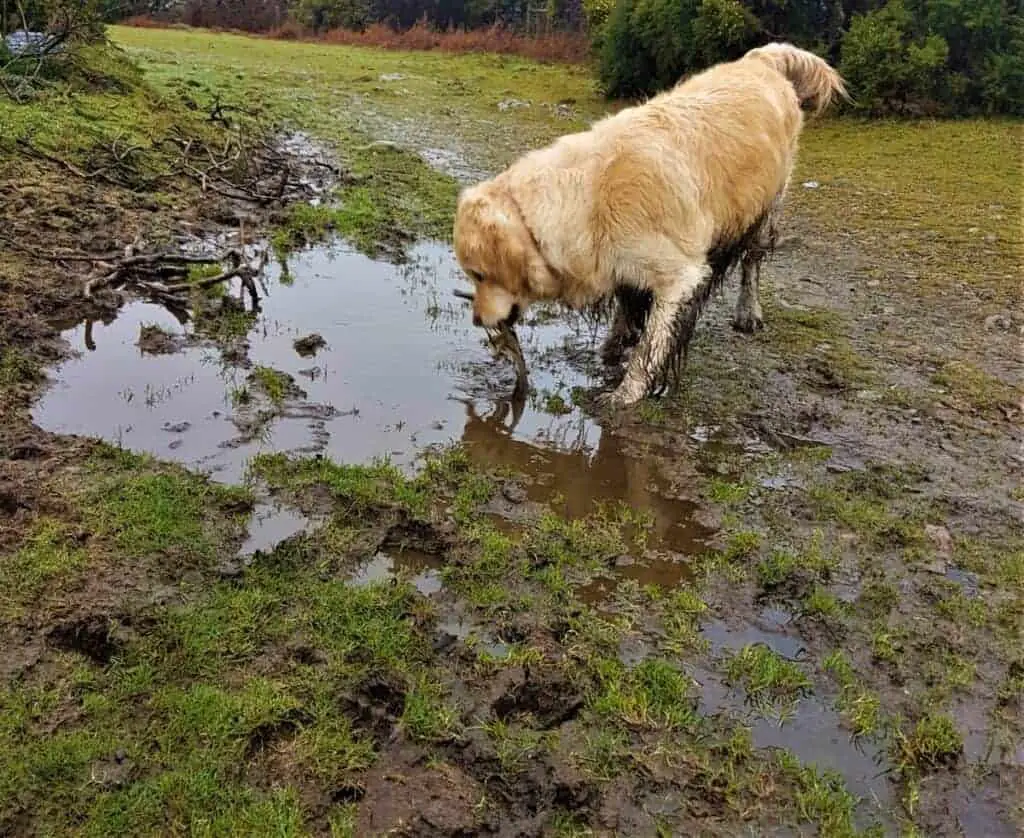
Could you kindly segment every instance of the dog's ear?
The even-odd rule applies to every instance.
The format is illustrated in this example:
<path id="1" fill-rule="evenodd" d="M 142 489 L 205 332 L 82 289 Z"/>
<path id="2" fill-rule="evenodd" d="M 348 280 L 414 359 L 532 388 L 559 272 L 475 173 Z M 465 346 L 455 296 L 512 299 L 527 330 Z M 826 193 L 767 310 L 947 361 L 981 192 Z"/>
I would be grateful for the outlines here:
<path id="1" fill-rule="evenodd" d="M 464 262 L 478 267 L 479 272 L 488 279 L 496 282 L 512 294 L 518 293 L 526 279 L 527 256 L 522 225 L 512 213 L 507 212 L 493 196 L 483 193 L 466 191 L 460 199 L 455 235 L 457 253 Z"/>

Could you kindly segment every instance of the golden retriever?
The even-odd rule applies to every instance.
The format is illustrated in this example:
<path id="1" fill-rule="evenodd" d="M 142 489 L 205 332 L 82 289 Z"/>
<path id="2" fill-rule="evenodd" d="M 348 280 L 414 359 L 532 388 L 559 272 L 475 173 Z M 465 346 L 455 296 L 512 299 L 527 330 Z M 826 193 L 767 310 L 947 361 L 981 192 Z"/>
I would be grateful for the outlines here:
<path id="1" fill-rule="evenodd" d="M 802 105 L 820 112 L 838 96 L 847 97 L 843 79 L 825 60 L 787 43 L 774 43 L 752 50 L 737 61 L 717 64 L 643 103 L 597 121 L 588 131 L 563 136 L 547 147 L 527 153 L 498 176 L 461 191 L 453 227 L 456 258 L 473 283 L 473 323 L 488 328 L 512 324 L 531 303 L 549 299 L 579 310 L 615 299 L 619 309 L 604 352 L 607 361 L 632 342 L 637 345 L 619 385 L 606 401 L 621 406 L 635 403 L 650 392 L 685 348 L 703 301 L 734 264 L 741 261 L 744 271 L 734 325 L 749 332 L 761 325 L 756 269 L 771 240 L 790 176 L 803 123 Z"/>

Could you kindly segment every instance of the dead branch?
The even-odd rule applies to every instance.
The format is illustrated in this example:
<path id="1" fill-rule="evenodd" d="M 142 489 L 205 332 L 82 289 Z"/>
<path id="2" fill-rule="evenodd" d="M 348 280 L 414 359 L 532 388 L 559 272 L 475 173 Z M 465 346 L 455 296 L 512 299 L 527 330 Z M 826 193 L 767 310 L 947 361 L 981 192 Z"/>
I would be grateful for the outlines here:
<path id="1" fill-rule="evenodd" d="M 150 293 L 166 296 L 173 296 L 192 289 L 209 287 L 241 276 L 244 284 L 251 283 L 254 270 L 246 264 L 242 252 L 234 248 L 220 255 L 202 256 L 172 253 L 135 254 L 130 247 L 124 255 L 116 258 L 92 259 L 95 266 L 94 274 L 84 283 L 83 294 L 88 299 L 100 288 L 130 283 Z M 230 268 L 215 276 L 195 281 L 185 281 L 169 284 L 161 280 L 186 276 L 190 266 L 229 263 Z"/>

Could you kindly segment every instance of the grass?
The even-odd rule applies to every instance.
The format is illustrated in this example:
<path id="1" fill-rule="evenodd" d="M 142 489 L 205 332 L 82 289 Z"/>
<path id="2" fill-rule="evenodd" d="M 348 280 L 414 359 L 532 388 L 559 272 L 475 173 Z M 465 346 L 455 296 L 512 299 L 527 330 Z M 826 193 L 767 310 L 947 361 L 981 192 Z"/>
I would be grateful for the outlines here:
<path id="1" fill-rule="evenodd" d="M 9 618 L 23 618 L 33 606 L 43 614 L 75 585 L 85 582 L 85 569 L 115 566 L 126 555 L 135 562 L 160 562 L 166 571 L 184 567 L 208 567 L 225 547 L 236 541 L 253 505 L 250 493 L 242 488 L 214 485 L 202 477 L 156 463 L 151 458 L 100 445 L 82 470 L 85 478 L 65 498 L 75 523 L 49 516 L 38 517 L 14 551 L 0 560 L 0 612 Z"/>
<path id="2" fill-rule="evenodd" d="M 882 711 L 880 698 L 863 686 L 848 658 L 841 651 L 837 650 L 824 659 L 823 668 L 832 675 L 841 687 L 841 693 L 836 703 L 839 710 L 850 727 L 855 737 L 873 737 L 885 734 L 887 722 Z"/>
<path id="3" fill-rule="evenodd" d="M 743 724 L 704 717 L 691 670 L 708 667 L 742 688 L 758 707 L 791 706 L 811 689 L 811 667 L 834 679 L 837 709 L 857 737 L 891 736 L 891 761 L 906 777 L 958 762 L 962 743 L 942 700 L 972 700 L 982 685 L 1001 704 L 1008 737 L 1018 730 L 1010 712 L 1022 693 L 1018 647 L 1010 644 L 1023 566 L 1020 550 L 983 539 L 957 544 L 957 559 L 992 589 L 985 600 L 944 584 L 929 585 L 937 618 L 908 633 L 913 602 L 904 585 L 928 546 L 922 525 L 940 521 L 912 468 L 880 468 L 823 477 L 823 450 L 799 467 L 812 474 L 805 490 L 753 490 L 769 459 L 714 453 L 710 465 L 734 465 L 707 483 L 706 496 L 728 515 L 723 548 L 704 557 L 700 588 L 628 592 L 597 611 L 579 599 L 578 588 L 624 555 L 640 555 L 651 521 L 628 508 L 608 507 L 574 522 L 554 513 L 500 527 L 483 509 L 504 477 L 479 472 L 460 451 L 428 458 L 413 476 L 384 461 L 363 465 L 264 454 L 252 461 L 250 488 L 233 490 L 123 452 L 104 450 L 86 465 L 0 559 L 0 610 L 44 624 L 59 606 L 117 624 L 109 662 L 47 647 L 45 663 L 0 687 L 0 824 L 50 834 L 142 834 L 168 828 L 205 834 L 356 834 L 359 805 L 337 791 L 358 789 L 383 749 L 415 749 L 426 761 L 473 752 L 480 723 L 519 807 L 550 807 L 549 797 L 532 797 L 531 776 L 559 777 L 566 752 L 582 771 L 587 798 L 602 806 L 602 784 L 622 774 L 640 790 L 654 776 L 680 789 L 681 812 L 704 813 L 736 834 L 812 823 L 821 835 L 854 836 L 858 805 L 840 781 L 786 754 L 760 750 Z M 0 152 L 21 135 L 83 167 L 102 166 L 114 137 L 138 142 L 136 181 L 148 185 L 165 157 L 160 142 L 175 130 L 209 132 L 203 107 L 216 97 L 249 105 L 265 119 L 302 127 L 332 145 L 345 171 L 322 207 L 295 209 L 283 218 L 274 243 L 284 252 L 339 232 L 364 251 L 394 253 L 415 236 L 448 237 L 457 182 L 417 157 L 449 151 L 450 170 L 466 180 L 608 110 L 583 69 L 545 67 L 507 56 L 432 54 L 278 42 L 199 32 L 114 29 L 114 37 L 146 62 L 145 85 L 134 74 L 126 94 L 97 89 L 46 108 L 0 109 Z M 1005 297 L 1003 234 L 1017 233 L 988 203 L 1011 205 L 1013 125 L 981 122 L 867 125 L 844 121 L 819 124 L 806 132 L 792 202 L 797 217 L 820 219 L 826 237 L 856 229 L 863 259 L 909 251 L 935 270 L 900 285 L 899 292 L 938 294 L 955 278 Z M 837 394 L 879 384 L 883 372 L 852 314 L 768 305 L 772 328 L 754 341 L 813 374 L 812 389 Z M 751 609 L 764 592 L 793 599 L 806 617 L 789 628 L 816 640 L 842 624 L 850 653 L 798 664 L 759 644 L 713 659 L 698 631 L 707 613 Z M 402 580 L 356 586 L 345 581 L 394 526 L 440 534 L 444 594 L 427 599 Z M 321 525 L 243 566 L 234 556 L 254 493 L 264 490 L 327 516 Z M 553 669 L 583 709 L 555 732 L 527 712 L 503 721 L 490 714 L 494 694 L 511 682 L 524 700 L 570 701 L 543 679 Z M 996 416 L 1010 394 L 980 368 L 946 364 L 935 375 L 952 402 Z M 978 216 L 999 223 L 991 259 L 971 277 L 944 233 Z M 994 681 L 960 646 L 927 643 L 952 620 L 968 645 L 994 633 L 1012 651 Z M 109 607 L 66 595 L 112 568 L 126 593 Z M 34 360 L 11 348 L 0 359 L 0 386 L 18 388 L 39 374 Z M 912 242 L 890 213 L 923 196 L 931 187 L 921 217 L 937 234 Z M 292 382 L 270 368 L 257 368 L 243 391 L 282 403 Z M 132 599 L 139 569 L 156 569 L 170 591 L 155 604 Z M 469 619 L 472 640 L 441 647 L 451 603 Z M 830 586 L 861 570 L 861 596 L 849 607 Z M 582 807 L 546 825 L 566 835 L 587 829 Z M 645 407 L 647 419 L 672 430 L 678 404 Z M 892 709 L 920 699 L 925 714 L 901 728 Z M 745 393 L 742 375 L 714 377 L 733 399 Z M 975 186 L 964 173 L 975 152 L 989 167 Z M 189 197 L 164 188 L 152 201 L 166 207 Z M 669 812 L 656 825 L 662 834 L 684 834 Z M 890 689 L 889 675 L 908 679 L 909 699 Z M 500 111 L 498 103 L 515 95 L 532 107 Z M 577 100 L 566 118 L 556 106 L 567 97 Z M 816 191 L 798 186 L 805 175 L 823 183 Z M 565 407 L 554 395 L 544 405 L 555 414 Z M 502 811 L 501 793 L 480 805 Z M 471 771 L 492 771 L 486 756 Z M 181 116 L 186 98 L 199 110 Z"/>
<path id="4" fill-rule="evenodd" d="M 692 682 L 668 661 L 648 659 L 629 671 L 619 662 L 612 659 L 596 663 L 597 679 L 601 691 L 592 701 L 591 707 L 597 714 L 629 726 L 641 728 L 692 728 L 698 723 Z"/>
<path id="5" fill-rule="evenodd" d="M 781 549 L 774 550 L 758 564 L 756 570 L 758 581 L 764 591 L 771 594 L 784 594 L 800 597 L 811 595 L 821 590 L 819 583 L 828 583 L 835 566 L 835 558 L 825 555 L 822 532 L 817 530 L 804 549 L 794 551 Z"/>
<path id="6" fill-rule="evenodd" d="M 248 378 L 251 385 L 263 393 L 273 405 L 278 406 L 282 405 L 286 399 L 295 390 L 294 379 L 288 374 L 266 366 L 259 365 L 254 367 Z"/>
<path id="7" fill-rule="evenodd" d="M 853 229 L 872 261 L 897 252 L 911 273 L 906 280 L 887 283 L 889 293 L 945 298 L 953 302 L 952 283 L 963 282 L 975 289 L 986 289 L 998 303 L 1009 303 L 1016 293 L 1012 279 L 1021 256 L 1020 196 L 1022 177 L 1019 165 L 1021 138 L 1019 124 L 1009 120 L 923 121 L 885 121 L 869 123 L 828 120 L 808 130 L 792 192 L 792 207 L 798 213 L 814 214 L 818 228 L 830 236 Z M 978 178 L 962 162 L 969 157 L 985 171 Z M 798 184 L 811 178 L 820 182 L 820 189 L 801 189 Z"/>
<path id="8" fill-rule="evenodd" d="M 725 667 L 726 676 L 731 682 L 743 686 L 751 703 L 763 709 L 776 705 L 791 706 L 802 696 L 811 691 L 812 684 L 809 678 L 797 664 L 783 658 L 768 646 L 761 644 L 750 644 L 727 656 Z"/>
<path id="9" fill-rule="evenodd" d="M 1024 389 L 1006 382 L 981 370 L 966 361 L 947 361 L 932 377 L 932 383 L 943 388 L 954 403 L 985 415 L 994 415 L 998 418 L 1004 418 L 1005 414 L 1018 408 L 1024 395 Z"/>
<path id="10" fill-rule="evenodd" d="M 0 614 L 9 619 L 22 617 L 38 597 L 53 586 L 61 587 L 76 578 L 89 562 L 88 552 L 75 542 L 74 535 L 60 519 L 42 518 L 37 521 L 20 548 L 12 555 L 0 560 Z"/>
<path id="11" fill-rule="evenodd" d="M 214 558 L 225 537 L 224 517 L 245 521 L 252 507 L 251 494 L 243 488 L 216 485 L 199 476 L 183 472 L 158 470 L 154 462 L 148 458 L 104 448 L 91 460 L 92 481 L 84 497 L 86 519 L 97 534 L 111 539 L 118 550 L 141 556 L 158 554 L 189 561 L 208 561 Z M 111 463 L 130 470 L 111 470 Z M 150 473 L 137 473 L 146 468 Z"/>
<path id="12" fill-rule="evenodd" d="M 952 719 L 942 713 L 928 713 L 918 720 L 909 731 L 898 730 L 895 736 L 893 760 L 902 771 L 933 771 L 944 765 L 954 765 L 960 758 L 963 751 L 963 739 Z"/>

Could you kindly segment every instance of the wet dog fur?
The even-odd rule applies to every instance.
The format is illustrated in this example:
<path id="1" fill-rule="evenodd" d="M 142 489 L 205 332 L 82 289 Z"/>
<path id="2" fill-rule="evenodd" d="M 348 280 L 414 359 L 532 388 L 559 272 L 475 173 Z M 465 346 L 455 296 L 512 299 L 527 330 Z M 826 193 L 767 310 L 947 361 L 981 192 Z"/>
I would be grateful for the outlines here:
<path id="1" fill-rule="evenodd" d="M 512 323 L 535 301 L 555 301 L 577 310 L 614 303 L 617 313 L 603 353 L 609 362 L 635 345 L 622 379 L 607 401 L 628 406 L 662 387 L 680 364 L 703 306 L 737 263 L 743 276 L 734 322 L 738 329 L 751 332 L 762 325 L 757 276 L 764 256 L 772 247 L 802 128 L 804 106 L 820 112 L 837 96 L 847 96 L 842 79 L 822 58 L 788 44 L 771 44 L 751 51 L 737 61 L 718 64 L 639 105 L 600 120 L 587 131 L 563 136 L 547 147 L 526 154 L 499 175 L 460 193 L 454 226 L 455 251 L 460 264 L 474 284 L 473 323 L 489 328 Z"/>

